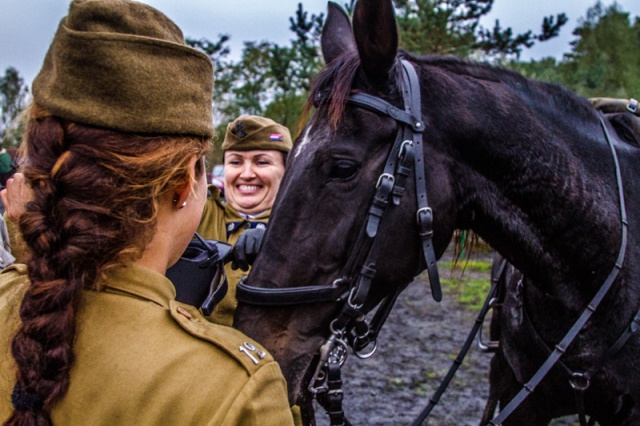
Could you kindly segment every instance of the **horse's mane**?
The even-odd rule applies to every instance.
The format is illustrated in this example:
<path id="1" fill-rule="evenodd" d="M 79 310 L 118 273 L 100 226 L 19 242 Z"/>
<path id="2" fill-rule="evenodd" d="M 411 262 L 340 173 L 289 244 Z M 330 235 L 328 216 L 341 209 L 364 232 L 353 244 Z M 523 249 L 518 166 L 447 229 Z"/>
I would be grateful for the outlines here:
<path id="1" fill-rule="evenodd" d="M 529 106 L 535 105 L 543 110 L 577 114 L 585 118 L 593 115 L 593 109 L 587 100 L 559 85 L 527 78 L 517 72 L 501 67 L 481 62 L 465 60 L 456 57 L 435 55 L 417 56 L 401 50 L 398 59 L 406 59 L 422 67 L 436 67 L 447 71 L 453 74 L 486 81 L 499 82 L 507 85 L 520 94 Z M 345 106 L 358 72 L 360 61 L 357 52 L 347 52 L 327 65 L 313 80 L 301 122 L 305 122 L 312 108 L 326 103 L 329 119 L 334 128 L 338 125 L 344 111 Z M 398 75 L 398 69 L 394 67 L 393 74 Z"/>
<path id="2" fill-rule="evenodd" d="M 428 55 L 424 56 L 417 56 L 402 51 L 402 56 L 422 66 L 431 66 L 446 70 L 454 74 L 492 82 L 499 82 L 510 87 L 528 101 L 528 105 L 535 105 L 544 110 L 578 114 L 585 118 L 592 116 L 593 109 L 588 101 L 569 90 L 555 83 L 550 83 L 528 78 L 517 72 L 506 68 L 482 62 L 466 60 L 451 56 Z"/>

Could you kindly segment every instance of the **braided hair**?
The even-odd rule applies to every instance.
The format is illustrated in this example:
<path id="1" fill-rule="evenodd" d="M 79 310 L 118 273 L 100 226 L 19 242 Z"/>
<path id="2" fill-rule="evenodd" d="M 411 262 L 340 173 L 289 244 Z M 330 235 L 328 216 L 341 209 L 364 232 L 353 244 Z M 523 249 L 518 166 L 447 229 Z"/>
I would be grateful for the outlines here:
<path id="1" fill-rule="evenodd" d="M 131 134 L 77 124 L 55 117 L 36 105 L 31 105 L 25 136 L 25 160 L 22 171 L 34 194 L 19 222 L 21 232 L 30 253 L 27 265 L 31 284 L 24 297 L 20 309 L 21 326 L 13 339 L 11 348 L 17 367 L 16 383 L 12 395 L 14 411 L 5 425 L 51 425 L 50 411 L 66 393 L 69 386 L 69 373 L 74 361 L 73 341 L 75 336 L 77 303 L 81 288 L 98 290 L 100 279 L 107 270 L 138 259 L 154 235 L 159 198 L 194 179 L 189 168 L 190 159 L 203 157 L 209 147 L 209 139 L 198 136 L 155 136 Z M 203 161 L 197 161 L 196 174 L 204 173 Z"/>

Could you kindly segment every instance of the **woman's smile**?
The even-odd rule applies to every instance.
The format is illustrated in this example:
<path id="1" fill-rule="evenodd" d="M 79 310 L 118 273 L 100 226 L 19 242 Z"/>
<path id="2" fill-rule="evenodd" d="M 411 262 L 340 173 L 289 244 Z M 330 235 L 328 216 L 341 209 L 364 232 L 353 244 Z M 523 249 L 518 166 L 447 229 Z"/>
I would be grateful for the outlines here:
<path id="1" fill-rule="evenodd" d="M 225 195 L 228 204 L 239 213 L 253 215 L 261 213 L 271 208 L 279 188 L 285 170 L 283 153 L 275 150 L 252 150 L 250 151 L 226 151 L 224 159 Z"/>

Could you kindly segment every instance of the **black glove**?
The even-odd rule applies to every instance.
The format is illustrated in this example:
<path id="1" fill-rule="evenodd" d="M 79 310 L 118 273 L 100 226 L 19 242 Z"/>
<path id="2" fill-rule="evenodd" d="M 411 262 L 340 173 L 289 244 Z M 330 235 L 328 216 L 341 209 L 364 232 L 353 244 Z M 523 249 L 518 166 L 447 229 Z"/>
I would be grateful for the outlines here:
<path id="1" fill-rule="evenodd" d="M 261 227 L 246 230 L 239 238 L 233 248 L 231 253 L 232 263 L 231 267 L 235 270 L 239 268 L 244 271 L 248 271 L 250 265 L 252 265 L 261 247 L 263 238 L 265 232 L 265 228 Z"/>

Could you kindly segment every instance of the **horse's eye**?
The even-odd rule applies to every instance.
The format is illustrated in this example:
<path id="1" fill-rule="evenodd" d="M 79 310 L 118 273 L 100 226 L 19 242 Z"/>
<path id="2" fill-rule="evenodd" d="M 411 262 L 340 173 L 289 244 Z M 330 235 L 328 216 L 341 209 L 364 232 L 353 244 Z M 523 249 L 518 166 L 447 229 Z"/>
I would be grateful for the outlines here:
<path id="1" fill-rule="evenodd" d="M 337 160 L 332 166 L 329 174 L 330 178 L 342 180 L 347 180 L 353 177 L 356 173 L 358 169 L 357 165 L 351 161 L 345 160 Z"/>

